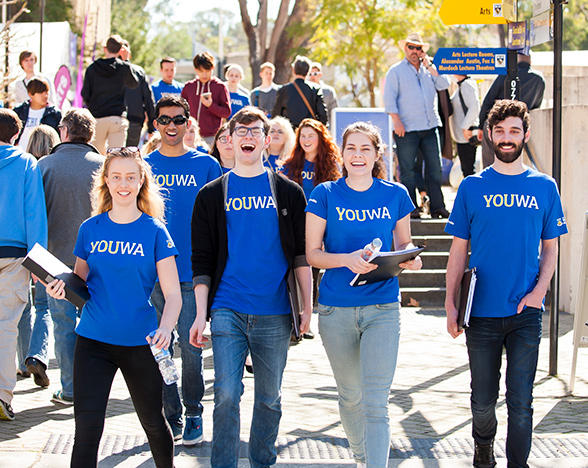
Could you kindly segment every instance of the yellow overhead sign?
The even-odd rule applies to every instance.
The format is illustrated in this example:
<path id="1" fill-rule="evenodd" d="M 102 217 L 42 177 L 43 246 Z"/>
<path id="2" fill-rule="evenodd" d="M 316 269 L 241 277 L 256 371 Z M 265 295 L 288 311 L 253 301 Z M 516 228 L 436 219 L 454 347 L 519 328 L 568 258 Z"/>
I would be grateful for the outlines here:
<path id="1" fill-rule="evenodd" d="M 505 0 L 505 9 L 502 1 L 484 0 L 444 0 L 439 11 L 439 14 L 444 24 L 448 25 L 461 24 L 506 24 L 508 19 L 514 20 L 514 18 L 509 18 L 513 15 L 512 0 Z"/>

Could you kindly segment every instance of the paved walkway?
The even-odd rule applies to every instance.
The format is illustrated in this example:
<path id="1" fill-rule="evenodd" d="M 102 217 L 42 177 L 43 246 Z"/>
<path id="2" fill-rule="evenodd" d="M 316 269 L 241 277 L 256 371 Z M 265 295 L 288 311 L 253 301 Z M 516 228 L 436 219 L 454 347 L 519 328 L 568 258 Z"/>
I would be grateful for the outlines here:
<path id="1" fill-rule="evenodd" d="M 443 311 L 403 309 L 399 362 L 391 391 L 389 409 L 392 437 L 390 466 L 413 467 L 471 467 L 472 444 L 469 405 L 469 379 L 464 336 L 454 340 L 446 333 Z M 353 463 L 338 416 L 335 384 L 319 337 L 291 348 L 283 386 L 283 415 L 278 441 L 280 466 L 349 466 Z M 588 467 L 588 372 L 581 349 L 574 396 L 568 390 L 571 361 L 573 316 L 564 313 L 561 318 L 559 376 L 548 377 L 548 355 L 547 314 L 535 390 L 534 444 L 531 459 L 532 467 Z M 49 389 L 40 389 L 29 379 L 18 380 L 13 405 L 17 419 L 12 422 L 0 422 L 0 467 L 68 467 L 74 431 L 73 409 L 56 406 L 49 401 L 53 390 L 58 388 L 58 370 L 52 358 L 49 373 L 52 384 Z M 111 394 L 100 457 L 100 467 L 150 467 L 154 466 L 122 377 L 118 373 Z M 210 348 L 204 351 L 206 385 L 204 422 L 205 444 L 192 448 L 177 447 L 176 467 L 209 466 L 210 441 L 212 433 L 212 385 L 214 376 Z M 242 465 L 246 466 L 246 445 L 252 409 L 253 378 L 246 375 L 242 407 Z M 498 407 L 499 431 L 496 449 L 500 467 L 505 467 L 504 442 L 506 423 L 506 404 L 501 396 Z"/>

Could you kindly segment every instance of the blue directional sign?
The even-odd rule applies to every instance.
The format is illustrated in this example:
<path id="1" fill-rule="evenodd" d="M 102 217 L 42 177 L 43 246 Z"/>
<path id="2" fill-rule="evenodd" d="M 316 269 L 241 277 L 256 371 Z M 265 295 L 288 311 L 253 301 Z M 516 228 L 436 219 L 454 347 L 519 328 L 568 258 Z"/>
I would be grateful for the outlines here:
<path id="1" fill-rule="evenodd" d="M 458 74 L 462 75 L 485 74 L 507 75 L 507 48 L 440 48 L 435 55 L 433 62 L 440 74 Z"/>

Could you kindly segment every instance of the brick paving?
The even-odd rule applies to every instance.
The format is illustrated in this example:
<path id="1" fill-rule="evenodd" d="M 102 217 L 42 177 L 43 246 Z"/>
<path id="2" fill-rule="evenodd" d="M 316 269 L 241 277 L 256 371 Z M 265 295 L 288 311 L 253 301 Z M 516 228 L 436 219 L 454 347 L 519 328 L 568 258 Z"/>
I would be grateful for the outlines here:
<path id="1" fill-rule="evenodd" d="M 404 308 L 401 313 L 402 327 L 399 359 L 395 379 L 391 390 L 389 410 L 392 439 L 403 445 L 408 440 L 444 440 L 449 444 L 466 444 L 470 438 L 469 379 L 464 336 L 454 340 L 446 333 L 443 312 Z M 40 389 L 29 379 L 18 380 L 13 403 L 17 419 L 12 422 L 0 422 L 0 466 L 67 466 L 74 426 L 72 407 L 60 407 L 50 402 L 52 391 L 58 388 L 58 370 L 53 358 L 48 372 L 52 383 L 50 389 Z M 283 386 L 283 416 L 280 428 L 280 441 L 331 439 L 339 442 L 345 438 L 338 416 L 335 384 L 318 334 L 315 340 L 308 340 L 291 348 Z M 560 323 L 559 376 L 548 377 L 548 347 L 547 322 L 542 342 L 535 391 L 534 439 L 558 440 L 569 439 L 585 442 L 588 435 L 588 375 L 581 349 L 574 395 L 570 395 L 568 390 L 571 361 L 573 316 L 563 313 Z M 134 411 L 122 377 L 118 373 L 111 393 L 103 440 L 125 440 L 130 447 L 144 444 L 144 435 Z M 210 348 L 204 351 L 206 387 L 204 421 L 205 442 L 209 443 L 212 433 L 212 385 L 214 376 Z M 252 408 L 253 378 L 246 375 L 241 408 L 242 440 L 247 441 Z M 502 391 L 498 406 L 499 431 L 497 436 L 501 441 L 506 435 L 506 410 Z M 178 460 L 193 460 L 191 466 L 197 466 L 203 451 L 179 448 Z M 101 466 L 112 466 L 108 462 L 122 447 L 104 447 Z M 142 447 L 142 455 L 135 466 L 152 466 L 143 464 L 148 458 L 147 447 Z M 49 465 L 43 464 L 44 451 L 56 454 Z M 29 464 L 3 464 L 2 460 L 34 460 Z M 308 462 L 315 456 L 312 451 L 299 455 Z M 588 457 L 580 447 L 576 456 Z M 340 456 L 336 463 L 353 461 Z M 540 454 L 539 458 L 549 458 L 551 454 Z M 57 438 L 62 441 L 61 445 L 53 443 Z"/>

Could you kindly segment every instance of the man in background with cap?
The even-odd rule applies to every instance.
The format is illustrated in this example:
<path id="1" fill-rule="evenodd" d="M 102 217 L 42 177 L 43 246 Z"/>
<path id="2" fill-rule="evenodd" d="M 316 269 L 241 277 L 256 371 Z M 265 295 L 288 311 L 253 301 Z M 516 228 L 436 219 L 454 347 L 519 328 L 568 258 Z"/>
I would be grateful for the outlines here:
<path id="1" fill-rule="evenodd" d="M 441 148 L 438 127 L 442 125 L 438 111 L 437 92 L 448 88 L 450 83 L 448 76 L 439 74 L 432 62 L 431 58 L 426 55 L 430 45 L 422 41 L 420 34 L 411 32 L 405 40 L 399 41 L 399 48 L 405 52 L 405 58 L 391 67 L 386 76 L 384 94 L 384 103 L 386 111 L 392 117 L 401 181 L 406 187 L 414 204 L 418 206 L 416 199 L 416 172 L 415 167 L 418 150 L 422 152 L 425 165 L 425 182 L 430 201 L 431 217 L 436 218 L 446 218 L 450 215 L 445 206 L 441 186 Z M 416 208 L 410 216 L 414 218 L 420 218 L 419 212 Z"/>

